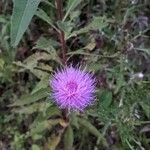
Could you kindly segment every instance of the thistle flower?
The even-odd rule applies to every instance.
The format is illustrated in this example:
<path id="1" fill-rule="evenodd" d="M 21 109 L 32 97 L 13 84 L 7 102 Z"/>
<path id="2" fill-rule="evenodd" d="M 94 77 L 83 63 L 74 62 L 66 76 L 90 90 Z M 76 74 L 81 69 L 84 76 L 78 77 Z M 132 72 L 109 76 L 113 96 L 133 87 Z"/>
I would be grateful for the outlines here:
<path id="1" fill-rule="evenodd" d="M 93 102 L 94 98 L 93 94 L 94 92 L 95 84 L 95 80 L 94 80 L 92 75 L 84 70 L 80 70 L 79 68 L 73 68 L 71 65 L 70 67 L 66 67 L 63 69 L 56 72 L 53 76 L 52 80 L 49 81 L 49 83 L 52 89 L 52 93 L 51 95 L 54 100 L 54 101 L 59 107 L 63 109 L 76 110 L 82 111 L 84 108 Z"/>

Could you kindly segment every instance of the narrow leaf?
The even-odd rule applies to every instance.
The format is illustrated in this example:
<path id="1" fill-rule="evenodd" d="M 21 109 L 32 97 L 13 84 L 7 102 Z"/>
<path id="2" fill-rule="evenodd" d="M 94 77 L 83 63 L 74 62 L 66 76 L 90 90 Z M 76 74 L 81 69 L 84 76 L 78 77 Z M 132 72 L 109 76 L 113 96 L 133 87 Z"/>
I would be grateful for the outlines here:
<path id="1" fill-rule="evenodd" d="M 68 127 L 65 133 L 64 138 L 64 149 L 67 150 L 72 150 L 73 148 L 73 131 L 71 126 L 68 126 Z"/>
<path id="2" fill-rule="evenodd" d="M 89 121 L 82 118 L 78 118 L 79 124 L 85 128 L 86 130 L 87 128 L 87 132 L 88 131 L 95 136 L 100 140 L 102 141 L 103 145 L 105 145 L 106 147 L 107 143 L 105 139 L 102 134 L 98 131 L 96 127 L 92 125 Z"/>
<path id="3" fill-rule="evenodd" d="M 49 88 L 44 88 L 46 89 L 41 89 L 33 94 L 29 95 L 31 94 L 27 95 L 23 95 L 20 99 L 17 100 L 12 104 L 9 106 L 21 106 L 29 104 L 37 101 L 48 96 Z"/>
<path id="4" fill-rule="evenodd" d="M 40 9 L 39 8 L 37 12 L 36 13 L 37 18 L 38 17 L 49 24 L 50 25 L 57 31 L 59 32 L 59 28 L 58 30 L 57 27 L 54 25 L 52 20 L 51 19 L 44 10 Z"/>
<path id="5" fill-rule="evenodd" d="M 28 26 L 37 9 L 39 4 L 41 0 L 16 0 L 12 1 L 14 2 L 13 12 L 11 22 L 11 42 L 12 46 L 17 46 L 22 37 Z"/>
<path id="6" fill-rule="evenodd" d="M 76 8 L 78 4 L 80 4 L 82 0 L 69 0 L 68 2 L 67 9 L 66 13 L 63 19 L 64 22 L 70 13 L 72 11 Z"/>

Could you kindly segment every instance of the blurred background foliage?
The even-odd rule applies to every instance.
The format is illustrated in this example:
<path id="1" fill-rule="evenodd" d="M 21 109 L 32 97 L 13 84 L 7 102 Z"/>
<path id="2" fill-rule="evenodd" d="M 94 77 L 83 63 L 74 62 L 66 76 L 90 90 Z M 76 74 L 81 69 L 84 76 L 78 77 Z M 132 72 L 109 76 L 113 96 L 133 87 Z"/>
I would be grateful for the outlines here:
<path id="1" fill-rule="evenodd" d="M 150 46 L 150 4 L 149 0 L 70 0 L 63 1 L 61 0 L 16 0 L 10 1 L 1 0 L 0 3 L 0 150 L 53 150 L 57 149 L 72 150 L 101 150 L 105 149 L 114 150 L 148 150 L 150 146 Z M 51 89 L 48 85 L 48 81 L 52 74 L 56 69 L 64 64 L 64 59 L 68 64 L 86 66 L 87 70 L 94 72 L 96 78 L 97 86 L 95 94 L 96 99 L 94 104 L 81 113 L 77 112 L 70 112 L 68 121 L 64 116 L 64 112 L 57 107 L 52 101 L 49 95 Z M 57 6 L 62 4 L 64 7 Z"/>

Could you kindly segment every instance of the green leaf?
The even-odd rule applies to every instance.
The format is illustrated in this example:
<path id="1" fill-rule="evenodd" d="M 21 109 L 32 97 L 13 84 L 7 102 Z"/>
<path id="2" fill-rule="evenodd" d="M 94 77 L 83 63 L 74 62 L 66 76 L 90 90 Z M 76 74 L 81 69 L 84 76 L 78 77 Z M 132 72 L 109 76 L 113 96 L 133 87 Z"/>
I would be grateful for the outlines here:
<path id="1" fill-rule="evenodd" d="M 48 86 L 49 75 L 47 76 L 48 75 L 44 76 L 45 77 L 41 78 L 41 81 L 37 83 L 37 84 L 33 90 L 32 90 L 31 94 L 32 94 L 43 88 L 47 88 Z"/>
<path id="2" fill-rule="evenodd" d="M 48 54 L 45 53 L 45 57 L 47 54 L 49 56 L 43 59 L 45 59 L 49 58 L 47 59 L 51 60 L 49 59 L 54 60 L 58 63 L 61 64 L 61 62 L 60 58 L 57 53 L 55 49 L 55 46 L 56 48 L 59 44 L 59 43 L 51 39 L 47 39 L 43 37 L 39 38 L 40 39 L 36 42 L 36 46 L 32 49 L 41 49 L 48 53 Z"/>
<path id="3" fill-rule="evenodd" d="M 13 10 L 13 12 L 11 22 L 11 42 L 12 46 L 17 46 L 24 33 L 28 26 L 37 9 L 39 4 L 41 0 L 13 0 L 14 5 Z"/>
<path id="4" fill-rule="evenodd" d="M 4 61 L 1 57 L 0 59 L 0 70 L 3 70 L 5 62 Z"/>
<path id="5" fill-rule="evenodd" d="M 87 128 L 87 132 L 88 131 L 95 136 L 100 140 L 101 140 L 104 145 L 107 145 L 106 141 L 102 134 L 97 130 L 95 126 L 94 126 L 87 120 L 82 118 L 78 118 L 79 124 L 85 128 L 86 130 Z"/>
<path id="6" fill-rule="evenodd" d="M 89 121 L 82 118 L 78 118 L 79 124 L 86 128 L 89 132 L 97 137 L 102 137 L 103 135 L 96 129 L 97 128 L 93 126 Z"/>
<path id="7" fill-rule="evenodd" d="M 80 4 L 82 0 L 69 0 L 67 4 L 66 14 L 65 15 L 63 19 L 64 22 L 70 13 L 72 11 Z"/>
<path id="8" fill-rule="evenodd" d="M 31 127 L 37 126 L 36 125 L 40 122 L 42 122 L 48 119 L 53 116 L 60 116 L 61 113 L 59 108 L 55 106 L 51 106 L 43 110 L 43 113 L 39 113 L 37 117 L 36 117 L 34 121 L 31 125 Z"/>
<path id="9" fill-rule="evenodd" d="M 29 104 L 37 101 L 48 96 L 49 88 L 44 88 L 46 89 L 41 89 L 33 94 L 29 95 L 31 94 L 27 95 L 23 95 L 20 99 L 17 100 L 12 104 L 9 106 L 21 106 Z"/>
<path id="10" fill-rule="evenodd" d="M 68 126 L 68 127 L 65 133 L 64 138 L 64 149 L 67 150 L 72 150 L 73 148 L 73 140 L 74 142 L 73 137 L 74 139 L 73 134 L 73 130 L 71 126 Z"/>
<path id="11" fill-rule="evenodd" d="M 33 144 L 31 148 L 33 150 L 40 150 L 40 147 L 37 145 Z"/>
<path id="12" fill-rule="evenodd" d="M 44 10 L 40 9 L 38 9 L 36 13 L 37 18 L 38 17 L 49 24 L 50 25 L 57 31 L 59 32 L 59 28 L 58 30 L 57 27 L 54 25 L 52 20 L 51 19 Z"/>
<path id="13" fill-rule="evenodd" d="M 72 52 L 68 52 L 67 55 L 71 55 L 71 56 L 75 55 L 79 55 L 92 56 L 98 56 L 96 54 L 92 54 L 84 51 L 84 48 L 80 49 L 77 50 Z"/>
<path id="14" fill-rule="evenodd" d="M 65 34 L 65 39 L 67 39 L 67 38 L 70 34 L 73 28 L 73 24 L 69 21 L 66 22 L 58 21 L 57 24 L 60 30 L 61 28 L 62 32 L 63 30 Z"/>
<path id="15" fill-rule="evenodd" d="M 12 112 L 18 113 L 21 114 L 31 114 L 35 112 L 42 112 L 43 114 L 43 110 L 46 110 L 53 104 L 49 102 L 37 102 L 39 103 L 35 103 L 28 105 L 30 106 L 23 106 L 18 108 L 18 107 L 13 109 Z"/>
<path id="16" fill-rule="evenodd" d="M 75 128 L 79 129 L 78 118 L 76 113 L 74 112 L 73 111 L 70 115 L 70 123 L 71 125 L 77 127 Z"/>
<path id="17" fill-rule="evenodd" d="M 23 63 L 18 61 L 19 62 L 15 62 L 14 64 L 20 67 L 21 67 L 20 72 L 26 70 L 28 70 L 33 73 L 36 77 L 40 79 L 44 77 L 49 75 L 49 73 L 47 73 L 52 71 L 52 67 L 41 62 L 39 61 L 42 60 L 49 60 L 57 58 L 53 56 L 55 55 L 53 53 L 50 54 L 53 54 L 53 55 L 47 54 L 49 53 L 41 52 L 37 52 L 33 54 L 26 59 L 25 59 Z"/>
<path id="18" fill-rule="evenodd" d="M 147 117 L 150 118 L 150 102 L 149 99 L 147 103 L 146 102 L 144 103 L 145 102 L 140 102 L 140 104 Z"/>
<path id="19" fill-rule="evenodd" d="M 99 100 L 99 102 L 102 106 L 104 108 L 108 108 L 110 105 L 112 101 L 112 92 L 107 90 L 103 90 L 98 96 Z"/>
<path id="20" fill-rule="evenodd" d="M 48 1 L 50 0 L 43 0 L 41 1 L 48 5 L 54 8 L 56 7 L 50 2 Z"/>
<path id="21" fill-rule="evenodd" d="M 40 37 L 36 43 L 35 47 L 32 48 L 35 49 L 39 49 L 46 50 L 44 51 L 50 52 L 50 50 L 51 50 L 55 49 L 53 48 L 59 45 L 59 43 L 58 42 L 51 39 L 48 39 L 44 37 Z"/>
<path id="22" fill-rule="evenodd" d="M 82 28 L 79 30 L 72 32 L 71 35 L 68 36 L 67 39 L 71 38 L 70 37 L 85 33 L 89 32 L 90 30 L 94 30 L 98 29 L 101 30 L 107 26 L 108 25 L 108 21 L 110 21 L 104 16 L 102 17 L 93 17 L 91 22 L 87 26 Z"/>
<path id="23" fill-rule="evenodd" d="M 44 130 L 52 128 L 52 126 L 53 126 L 60 123 L 61 121 L 61 119 L 53 119 L 49 120 L 45 120 L 41 122 L 37 122 L 37 124 L 32 125 L 30 131 L 30 133 L 32 136 L 39 133 L 43 133 Z"/>

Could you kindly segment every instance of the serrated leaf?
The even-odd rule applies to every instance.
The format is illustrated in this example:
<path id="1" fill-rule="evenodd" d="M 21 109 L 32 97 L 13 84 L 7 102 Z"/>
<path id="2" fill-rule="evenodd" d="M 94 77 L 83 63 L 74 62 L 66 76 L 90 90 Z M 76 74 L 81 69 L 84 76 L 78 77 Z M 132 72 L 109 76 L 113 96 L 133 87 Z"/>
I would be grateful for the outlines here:
<path id="1" fill-rule="evenodd" d="M 13 0 L 14 5 L 13 8 L 13 12 L 11 22 L 11 42 L 12 46 L 17 46 L 24 33 L 28 26 L 37 9 L 39 4 L 41 0 Z"/>
<path id="2" fill-rule="evenodd" d="M 108 19 L 104 16 L 102 17 L 93 17 L 91 22 L 85 27 L 71 33 L 72 34 L 68 36 L 67 39 L 71 38 L 70 37 L 85 33 L 89 32 L 90 30 L 94 30 L 98 29 L 101 30 L 106 27 L 107 27 L 108 23 Z"/>
<path id="3" fill-rule="evenodd" d="M 53 56 L 53 55 L 43 52 L 38 52 L 36 53 L 35 53 L 30 56 L 26 59 L 25 59 L 23 63 L 21 62 L 17 62 L 13 63 L 16 64 L 18 66 L 24 68 L 19 70 L 21 71 L 28 70 L 32 73 L 38 78 L 40 79 L 44 77 L 49 75 L 49 73 L 47 73 L 52 71 L 52 67 L 48 65 L 46 65 L 43 63 L 38 62 L 41 60 L 47 60 L 56 59 Z"/>
<path id="4" fill-rule="evenodd" d="M 74 139 L 73 130 L 71 126 L 67 126 L 69 127 L 67 128 L 64 136 L 64 149 L 67 150 L 72 150 L 73 148 L 73 143 Z"/>
<path id="5" fill-rule="evenodd" d="M 12 104 L 9 106 L 21 106 L 29 104 L 37 101 L 48 96 L 49 88 L 44 88 L 46 89 L 41 89 L 33 94 L 24 95 L 19 99 L 17 100 Z"/>
<path id="6" fill-rule="evenodd" d="M 59 45 L 59 43 L 58 42 L 51 39 L 48 39 L 44 37 L 40 37 L 36 43 L 35 47 L 32 48 L 34 49 L 38 49 L 47 50 L 45 51 L 50 52 L 50 50 L 55 49 L 53 48 Z"/>
<path id="7" fill-rule="evenodd" d="M 48 55 L 48 59 L 54 60 L 60 64 L 62 64 L 60 58 L 57 53 L 54 47 L 56 47 L 60 44 L 59 43 L 53 40 L 44 38 L 45 37 L 41 37 L 36 43 L 36 46 L 32 49 L 41 49 L 46 51 L 45 55 Z"/>

